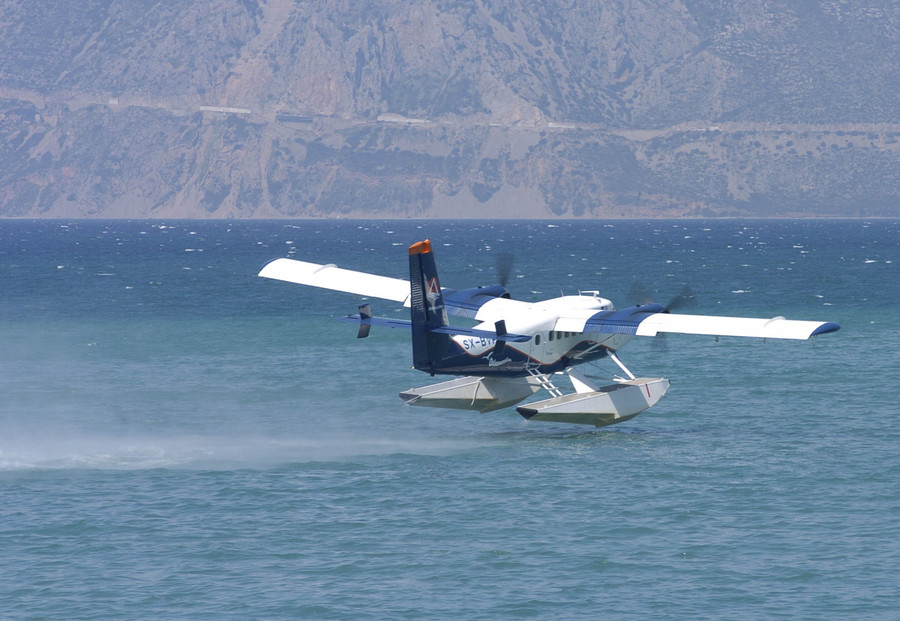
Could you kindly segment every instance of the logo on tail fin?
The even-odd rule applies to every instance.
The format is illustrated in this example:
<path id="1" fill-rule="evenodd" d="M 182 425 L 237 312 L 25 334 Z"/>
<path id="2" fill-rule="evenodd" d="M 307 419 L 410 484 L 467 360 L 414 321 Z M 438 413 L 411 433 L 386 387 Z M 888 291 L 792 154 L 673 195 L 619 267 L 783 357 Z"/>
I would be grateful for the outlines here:
<path id="1" fill-rule="evenodd" d="M 425 287 L 426 293 L 426 297 L 430 312 L 432 316 L 436 315 L 439 311 L 443 311 L 443 306 L 440 285 L 436 276 L 428 280 Z"/>

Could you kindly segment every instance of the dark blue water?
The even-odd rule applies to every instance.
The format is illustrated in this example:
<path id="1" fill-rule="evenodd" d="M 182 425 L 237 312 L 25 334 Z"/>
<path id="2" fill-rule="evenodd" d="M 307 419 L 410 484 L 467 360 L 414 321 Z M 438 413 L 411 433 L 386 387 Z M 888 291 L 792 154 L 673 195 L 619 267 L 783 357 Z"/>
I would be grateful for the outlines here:
<path id="1" fill-rule="evenodd" d="M 627 222 L 194 222 L 0 221 L 0 618 L 372 618 L 895 618 L 900 607 L 899 311 L 900 221 L 746 221 Z M 406 246 L 427 236 L 434 242 L 443 284 L 456 288 L 494 282 L 494 256 L 509 251 L 517 258 L 509 287 L 516 298 L 536 300 L 595 288 L 622 307 L 636 282 L 664 304 L 688 284 L 698 300 L 687 312 L 837 321 L 843 329 L 812 342 L 781 342 L 671 335 L 664 339 L 635 339 L 620 355 L 640 375 L 669 377 L 673 386 L 660 403 L 630 422 L 605 429 L 527 422 L 512 410 L 484 414 L 404 407 L 396 393 L 432 381 L 411 367 L 408 334 L 387 329 L 357 341 L 354 328 L 331 319 L 357 310 L 355 297 L 260 279 L 254 275 L 270 258 L 286 256 L 406 278 Z M 372 301 L 376 314 L 407 316 L 390 302 Z"/>

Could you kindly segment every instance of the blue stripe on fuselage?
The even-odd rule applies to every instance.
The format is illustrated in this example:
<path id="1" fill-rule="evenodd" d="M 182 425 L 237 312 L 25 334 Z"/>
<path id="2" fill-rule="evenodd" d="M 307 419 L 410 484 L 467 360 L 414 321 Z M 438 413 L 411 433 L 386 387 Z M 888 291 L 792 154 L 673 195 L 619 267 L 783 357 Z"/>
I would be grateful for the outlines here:
<path id="1" fill-rule="evenodd" d="M 576 356 L 578 364 L 606 357 L 611 348 L 596 341 L 585 339 L 572 346 L 561 356 L 550 362 L 543 362 L 517 349 L 511 345 L 507 345 L 497 360 L 493 358 L 493 349 L 485 350 L 483 354 L 473 354 L 454 341 L 458 353 L 442 359 L 440 368 L 435 371 L 441 374 L 463 375 L 522 376 L 534 371 L 545 374 L 561 371 L 572 365 Z M 582 357 L 577 357 L 580 353 L 594 348 L 589 354 Z"/>

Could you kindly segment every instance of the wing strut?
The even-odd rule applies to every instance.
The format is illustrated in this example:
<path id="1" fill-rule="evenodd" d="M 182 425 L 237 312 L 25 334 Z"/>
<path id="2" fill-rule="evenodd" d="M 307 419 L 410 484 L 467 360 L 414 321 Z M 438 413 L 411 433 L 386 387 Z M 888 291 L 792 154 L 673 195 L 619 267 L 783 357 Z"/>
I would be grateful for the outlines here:
<path id="1" fill-rule="evenodd" d="M 619 359 L 613 351 L 610 351 L 608 354 L 615 364 L 620 367 L 630 380 L 634 380 L 635 377 L 630 371 Z"/>

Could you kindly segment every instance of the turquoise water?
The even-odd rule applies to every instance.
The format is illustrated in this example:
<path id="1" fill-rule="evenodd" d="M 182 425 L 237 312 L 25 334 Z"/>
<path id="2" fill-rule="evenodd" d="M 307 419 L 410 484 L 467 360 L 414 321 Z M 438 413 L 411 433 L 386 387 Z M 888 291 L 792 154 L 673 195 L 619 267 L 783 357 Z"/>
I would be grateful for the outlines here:
<path id="1" fill-rule="evenodd" d="M 900 433 L 898 427 L 900 221 L 749 221 L 625 222 L 192 222 L 0 221 L 0 618 L 193 618 L 340 619 L 467 618 L 896 618 L 900 609 Z M 510 251 L 517 258 L 509 288 L 517 299 L 538 299 L 595 288 L 622 307 L 636 282 L 665 302 L 688 284 L 698 297 L 690 312 L 837 321 L 843 329 L 812 342 L 782 342 L 684 336 L 634 340 L 620 355 L 640 375 L 669 377 L 673 387 L 657 405 L 628 423 L 603 429 L 524 421 L 513 409 L 486 414 L 406 407 L 396 394 L 432 380 L 411 369 L 408 334 L 386 329 L 357 341 L 354 327 L 331 319 L 357 310 L 352 297 L 254 277 L 270 258 L 287 256 L 405 278 L 407 245 L 428 235 L 434 243 L 443 283 L 453 288 L 492 283 L 495 254 Z M 390 302 L 373 300 L 376 314 L 407 316 Z"/>

